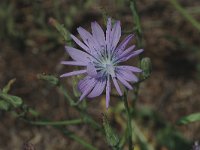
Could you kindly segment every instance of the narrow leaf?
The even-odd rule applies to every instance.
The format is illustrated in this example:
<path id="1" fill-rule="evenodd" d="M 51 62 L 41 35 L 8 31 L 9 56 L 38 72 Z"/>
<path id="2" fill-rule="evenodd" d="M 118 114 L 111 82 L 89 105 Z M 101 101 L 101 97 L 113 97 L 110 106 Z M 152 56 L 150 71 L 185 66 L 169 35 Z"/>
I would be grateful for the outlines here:
<path id="1" fill-rule="evenodd" d="M 37 77 L 39 79 L 46 81 L 51 84 L 54 85 L 58 85 L 59 83 L 59 79 L 56 77 L 52 75 L 38 74 Z"/>
<path id="2" fill-rule="evenodd" d="M 193 122 L 200 121 L 200 113 L 195 113 L 191 114 L 187 116 L 183 117 L 179 120 L 178 121 L 177 123 L 180 124 L 188 124 Z"/>
<path id="3" fill-rule="evenodd" d="M 114 148 L 119 147 L 119 139 L 117 135 L 111 127 L 108 120 L 107 116 L 104 114 L 103 117 L 103 124 L 106 136 L 107 141 L 110 146 L 114 149 Z"/>
<path id="4" fill-rule="evenodd" d="M 56 19 L 52 18 L 51 19 L 50 17 L 49 22 L 52 26 L 56 28 L 56 29 L 62 36 L 66 42 L 69 42 L 69 32 L 65 29 L 64 25 L 60 24 Z"/>
<path id="5" fill-rule="evenodd" d="M 16 80 L 15 78 L 13 79 L 11 79 L 3 89 L 2 92 L 7 93 L 8 93 L 12 85 Z"/>
<path id="6" fill-rule="evenodd" d="M 9 103 L 14 107 L 16 108 L 22 105 L 23 102 L 21 98 L 20 97 L 7 94 L 0 91 L 0 97 L 5 101 Z"/>

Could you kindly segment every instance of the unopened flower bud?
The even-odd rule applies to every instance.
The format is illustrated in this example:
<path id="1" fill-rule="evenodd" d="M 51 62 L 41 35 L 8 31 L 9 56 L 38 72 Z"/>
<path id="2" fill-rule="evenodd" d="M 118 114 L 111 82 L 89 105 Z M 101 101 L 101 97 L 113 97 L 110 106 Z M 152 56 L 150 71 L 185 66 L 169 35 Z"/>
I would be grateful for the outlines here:
<path id="1" fill-rule="evenodd" d="M 151 59 L 147 57 L 143 58 L 142 57 L 141 64 L 141 69 L 143 70 L 142 75 L 142 79 L 145 79 L 149 77 L 151 73 L 152 69 Z"/>

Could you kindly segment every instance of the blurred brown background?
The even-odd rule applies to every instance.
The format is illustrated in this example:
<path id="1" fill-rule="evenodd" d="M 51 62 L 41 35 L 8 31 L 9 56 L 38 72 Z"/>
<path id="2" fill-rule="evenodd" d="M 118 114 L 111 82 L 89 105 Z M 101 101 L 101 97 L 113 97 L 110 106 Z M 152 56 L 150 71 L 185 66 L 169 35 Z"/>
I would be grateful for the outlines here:
<path id="1" fill-rule="evenodd" d="M 52 17 L 59 21 L 73 34 L 77 35 L 76 28 L 82 26 L 89 29 L 91 21 L 98 21 L 105 28 L 103 17 L 105 14 L 121 21 L 123 32 L 132 30 L 134 24 L 128 0 L 105 0 L 101 1 L 85 0 L 76 1 L 66 0 L 45 0 L 47 1 L 37 0 L 30 1 L 24 0 L 13 0 L 11 1 L 1 0 L 0 5 L 0 89 L 12 78 L 16 78 L 16 82 L 9 93 L 22 97 L 25 103 L 39 111 L 43 116 L 55 120 L 72 119 L 77 115 L 75 111 L 66 104 L 63 95 L 58 92 L 58 90 L 37 79 L 36 74 L 41 73 L 59 75 L 64 72 L 69 71 L 70 67 L 60 65 L 60 61 L 67 59 L 67 55 L 64 49 L 64 42 L 61 35 L 48 23 L 48 19 Z M 199 90 L 200 76 L 200 32 L 189 22 L 166 0 L 139 0 L 137 3 L 142 25 L 144 45 L 145 50 L 144 55 L 150 57 L 153 65 L 153 69 L 151 77 L 146 81 L 141 84 L 138 101 L 137 105 L 138 109 L 146 107 L 154 110 L 161 118 L 174 127 L 174 129 L 180 132 L 184 138 L 191 142 L 196 140 L 200 140 L 200 123 L 194 123 L 187 125 L 177 126 L 176 121 L 181 117 L 196 112 L 200 111 L 200 95 Z M 29 141 L 34 145 L 36 150 L 80 150 L 85 148 L 70 139 L 52 127 L 38 127 L 29 125 L 16 119 L 11 113 L 0 111 L 0 150 L 21 150 L 23 144 Z M 109 149 L 105 141 L 99 133 L 95 133 L 86 125 L 68 127 L 72 130 L 99 149 Z M 166 150 L 170 150 L 166 143 L 157 141 L 155 145 L 154 140 L 160 130 L 165 128 L 161 125 L 151 127 L 151 116 L 147 119 L 140 123 L 142 128 L 146 135 L 149 142 L 156 146 L 155 149 Z M 180 4 L 197 20 L 200 20 L 200 1 L 194 0 L 179 0 Z M 88 101 L 88 107 L 90 114 L 94 117 L 97 122 L 101 123 L 101 112 L 105 111 L 104 104 L 101 100 Z M 61 80 L 67 86 L 71 87 L 71 78 Z M 111 98 L 111 107 L 116 106 L 115 98 Z M 115 120 L 115 127 L 120 130 Z M 164 136 L 165 132 L 160 135 Z"/>

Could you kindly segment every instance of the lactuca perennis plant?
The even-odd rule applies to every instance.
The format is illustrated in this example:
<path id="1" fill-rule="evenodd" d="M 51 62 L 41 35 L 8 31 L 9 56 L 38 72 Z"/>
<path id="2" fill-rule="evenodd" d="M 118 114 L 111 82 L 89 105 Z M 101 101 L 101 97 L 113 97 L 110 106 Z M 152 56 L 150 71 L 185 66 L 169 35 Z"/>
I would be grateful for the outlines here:
<path id="1" fill-rule="evenodd" d="M 97 22 L 92 22 L 91 25 L 92 30 L 92 34 L 87 31 L 81 27 L 77 28 L 78 34 L 79 32 L 82 42 L 72 34 L 71 37 L 84 51 L 69 46 L 65 46 L 66 51 L 67 51 L 73 60 L 74 61 L 62 61 L 61 63 L 65 65 L 83 66 L 84 69 L 63 74 L 61 77 L 65 77 L 82 74 L 86 74 L 85 78 L 79 81 L 78 88 L 82 94 L 79 99 L 81 100 L 86 97 L 91 98 L 97 97 L 102 94 L 105 88 L 106 90 L 106 106 L 108 109 L 110 100 L 111 86 L 111 81 L 113 81 L 115 87 L 120 96 L 122 96 L 122 92 L 119 85 L 119 81 L 123 85 L 130 90 L 134 89 L 129 82 L 137 82 L 138 80 L 137 76 L 133 73 L 141 72 L 142 70 L 136 67 L 124 65 L 120 65 L 120 63 L 127 61 L 127 60 L 136 56 L 143 52 L 143 49 L 138 50 L 134 50 L 135 44 L 127 48 L 129 41 L 133 38 L 133 34 L 128 35 L 120 44 L 118 44 L 121 36 L 121 28 L 120 21 L 116 21 L 112 27 L 111 18 L 108 18 L 106 31 L 105 35 L 103 30 Z"/>

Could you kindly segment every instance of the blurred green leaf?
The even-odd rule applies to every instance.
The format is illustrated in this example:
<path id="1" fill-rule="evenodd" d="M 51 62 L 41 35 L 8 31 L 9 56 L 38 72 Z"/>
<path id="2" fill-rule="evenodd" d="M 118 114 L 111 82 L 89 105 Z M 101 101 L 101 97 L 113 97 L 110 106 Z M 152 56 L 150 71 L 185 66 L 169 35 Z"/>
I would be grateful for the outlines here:
<path id="1" fill-rule="evenodd" d="M 173 150 L 189 150 L 190 148 L 191 143 L 187 140 L 184 138 L 182 134 L 172 127 L 170 126 L 169 126 L 165 127 L 166 128 L 160 130 L 157 134 L 157 140 L 159 145 L 163 147 L 164 146 L 168 148 L 166 149 Z"/>
<path id="2" fill-rule="evenodd" d="M 58 85 L 59 83 L 59 79 L 56 77 L 52 75 L 38 74 L 37 77 L 39 79 L 46 81 L 51 84 L 54 85 Z"/>
<path id="3" fill-rule="evenodd" d="M 110 146 L 114 149 L 119 149 L 119 139 L 117 135 L 111 127 L 108 120 L 107 116 L 104 114 L 103 115 L 103 124 L 106 136 L 107 141 Z"/>
<path id="4" fill-rule="evenodd" d="M 69 32 L 65 29 L 64 25 L 60 24 L 56 19 L 52 18 L 51 19 L 50 17 L 49 22 L 52 26 L 56 28 L 57 31 L 61 34 L 65 41 L 65 42 L 69 42 Z"/>
<path id="5" fill-rule="evenodd" d="M 4 110 L 7 111 L 8 110 L 10 105 L 8 105 L 10 104 L 4 101 L 5 100 L 0 100 L 0 110 Z"/>
<path id="6" fill-rule="evenodd" d="M 12 105 L 12 106 L 16 108 L 22 105 L 23 102 L 21 98 L 20 97 L 7 94 L 0 91 L 0 95 L 1 99 L 5 101 L 6 102 L 7 102 Z"/>
<path id="7" fill-rule="evenodd" d="M 2 4 L 1 2 L 0 9 L 0 18 L 1 22 L 4 22 L 0 24 L 0 37 L 4 37 L 2 38 L 16 36 L 18 31 L 15 30 L 16 26 L 15 28 L 15 22 L 13 13 L 14 9 L 14 5 L 11 3 L 8 4 L 5 0 Z"/>
<path id="8" fill-rule="evenodd" d="M 37 117 L 41 114 L 35 110 L 31 108 L 28 110 L 30 114 L 34 117 Z"/>
<path id="9" fill-rule="evenodd" d="M 16 80 L 15 78 L 13 79 L 11 79 L 8 83 L 3 89 L 2 92 L 4 93 L 8 93 L 12 85 Z"/>
<path id="10" fill-rule="evenodd" d="M 177 0 L 169 0 L 169 1 L 175 8 L 186 20 L 186 21 L 190 22 L 193 26 L 194 27 L 200 32 L 200 23 L 192 16 L 188 13 L 186 9 L 181 6 Z"/>
<path id="11" fill-rule="evenodd" d="M 200 121 L 200 113 L 194 113 L 192 114 L 191 114 L 187 116 L 183 117 L 179 120 L 176 122 L 179 124 L 188 124 L 192 122 Z"/>

